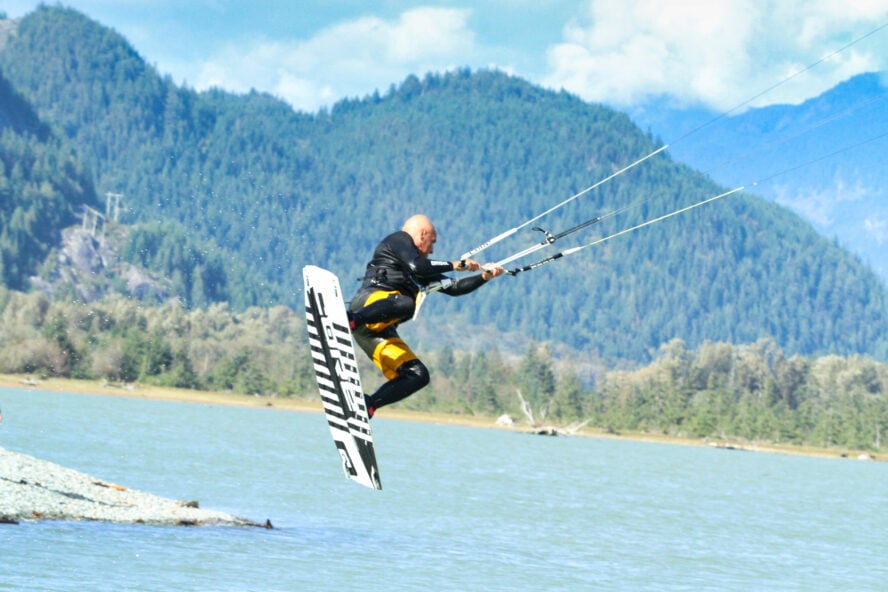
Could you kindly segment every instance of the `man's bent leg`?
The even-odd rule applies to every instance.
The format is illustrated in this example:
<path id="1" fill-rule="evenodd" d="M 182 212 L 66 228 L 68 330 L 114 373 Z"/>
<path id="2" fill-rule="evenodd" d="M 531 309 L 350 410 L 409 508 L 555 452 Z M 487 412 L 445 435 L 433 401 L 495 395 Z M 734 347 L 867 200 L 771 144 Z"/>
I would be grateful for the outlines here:
<path id="1" fill-rule="evenodd" d="M 394 326 L 388 326 L 374 332 L 370 324 L 356 329 L 353 333 L 355 340 L 388 380 L 372 395 L 365 396 L 369 414 L 372 417 L 376 409 L 399 401 L 414 393 L 427 385 L 430 380 L 428 369 L 416 356 L 405 342 L 399 336 Z"/>
<path id="2" fill-rule="evenodd" d="M 428 385 L 430 381 L 430 377 L 427 367 L 418 359 L 413 359 L 401 365 L 397 370 L 397 376 L 380 387 L 374 394 L 367 397 L 368 405 L 375 410 L 402 400 Z"/>

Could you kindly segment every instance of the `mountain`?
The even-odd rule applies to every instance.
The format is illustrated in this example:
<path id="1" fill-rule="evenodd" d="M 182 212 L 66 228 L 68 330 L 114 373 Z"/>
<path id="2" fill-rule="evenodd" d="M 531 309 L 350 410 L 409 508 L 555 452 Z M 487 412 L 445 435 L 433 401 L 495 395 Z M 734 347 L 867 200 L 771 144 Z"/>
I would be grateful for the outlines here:
<path id="1" fill-rule="evenodd" d="M 724 116 L 704 109 L 673 109 L 664 101 L 657 101 L 631 112 L 635 122 L 671 143 L 670 152 L 675 159 L 710 174 L 717 182 L 733 187 L 759 181 L 754 191 L 796 211 L 825 236 L 834 237 L 872 267 L 888 284 L 888 178 L 883 155 L 888 145 L 888 88 L 883 75 L 871 73 L 856 76 L 817 97 L 798 105 L 779 105 L 747 110 L 741 114 Z"/>
<path id="2" fill-rule="evenodd" d="M 260 93 L 194 92 L 158 75 L 121 36 L 71 9 L 42 6 L 20 21 L 0 51 L 0 69 L 41 118 L 60 131 L 88 166 L 100 191 L 124 195 L 123 223 L 179 230 L 151 231 L 129 253 L 148 266 L 164 261 L 168 272 L 204 254 L 226 271 L 225 296 L 238 306 L 283 304 L 301 308 L 301 267 L 311 262 L 334 270 L 351 293 L 374 244 L 414 212 L 427 212 L 439 227 L 438 256 L 451 258 L 526 220 L 657 148 L 658 144 L 622 113 L 497 72 L 464 70 L 441 75 L 412 76 L 382 94 L 342 102 L 319 114 L 296 113 L 281 101 Z M 888 359 L 887 291 L 870 269 L 786 208 L 747 193 L 733 196 L 526 273 L 504 278 L 468 298 L 450 299 L 436 295 L 425 305 L 422 322 L 405 326 L 419 341 L 450 342 L 467 350 L 490 338 L 502 349 L 512 347 L 513 335 L 565 344 L 583 356 L 615 364 L 651 359 L 661 345 L 676 337 L 693 346 L 708 340 L 746 343 L 770 336 L 788 353 L 864 353 Z M 553 234 L 594 216 L 619 211 L 588 230 L 540 252 L 541 257 L 616 232 L 725 191 L 709 177 L 661 154 L 537 222 Z M 482 254 L 492 261 L 539 241 L 542 235 L 526 229 Z M 205 246 L 188 254 L 165 256 L 186 239 Z"/>

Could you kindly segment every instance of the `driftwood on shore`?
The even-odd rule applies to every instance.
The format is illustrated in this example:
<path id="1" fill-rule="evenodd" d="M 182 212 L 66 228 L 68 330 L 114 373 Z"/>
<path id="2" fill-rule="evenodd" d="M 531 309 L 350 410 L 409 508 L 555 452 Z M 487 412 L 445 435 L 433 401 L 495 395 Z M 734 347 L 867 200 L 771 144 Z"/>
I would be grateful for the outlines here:
<path id="1" fill-rule="evenodd" d="M 590 420 L 586 420 L 574 423 L 568 426 L 557 426 L 549 424 L 542 424 L 535 419 L 532 408 L 523 396 L 519 388 L 515 390 L 521 403 L 521 408 L 527 420 L 530 427 L 531 433 L 538 435 L 554 436 L 565 435 L 573 435 L 588 424 Z M 551 404 L 551 399 L 548 405 L 540 409 L 540 417 L 541 421 L 545 419 Z"/>
<path id="2" fill-rule="evenodd" d="M 138 524 L 191 526 L 212 525 L 272 527 L 269 521 L 263 524 L 218 511 L 201 509 L 196 501 L 182 502 L 131 489 L 34 457 L 0 448 L 0 523 L 13 524 L 28 521 L 50 520 L 97 521 Z"/>

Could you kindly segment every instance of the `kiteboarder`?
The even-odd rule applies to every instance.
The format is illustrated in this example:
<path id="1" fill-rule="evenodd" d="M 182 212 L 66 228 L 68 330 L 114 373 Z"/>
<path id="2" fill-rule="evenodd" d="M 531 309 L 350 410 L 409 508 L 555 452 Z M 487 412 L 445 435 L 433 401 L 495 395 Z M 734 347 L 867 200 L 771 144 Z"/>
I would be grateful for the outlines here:
<path id="1" fill-rule="evenodd" d="M 503 267 L 484 266 L 469 258 L 455 261 L 429 259 L 437 239 L 436 229 L 427 216 L 419 214 L 411 217 L 405 222 L 402 229 L 384 238 L 375 249 L 369 262 L 360 288 L 351 301 L 348 312 L 350 328 L 357 343 L 388 380 L 374 394 L 365 396 L 370 418 L 381 407 L 400 401 L 426 386 L 430 381 L 429 371 L 399 336 L 397 330 L 399 324 L 411 319 L 424 294 L 423 290 L 433 286 L 449 296 L 464 296 L 505 272 Z M 479 271 L 483 272 L 455 280 L 443 274 L 452 271 Z"/>

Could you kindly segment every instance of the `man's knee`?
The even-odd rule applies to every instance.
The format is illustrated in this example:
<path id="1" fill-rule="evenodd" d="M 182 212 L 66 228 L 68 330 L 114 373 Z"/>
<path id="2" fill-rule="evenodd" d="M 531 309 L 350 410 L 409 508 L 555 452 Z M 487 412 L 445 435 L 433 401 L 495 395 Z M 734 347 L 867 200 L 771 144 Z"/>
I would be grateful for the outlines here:
<path id="1" fill-rule="evenodd" d="M 398 402 L 411 395 L 426 386 L 429 382 L 429 372 L 423 363 L 415 359 L 407 362 L 398 367 L 395 378 L 383 384 L 369 399 L 368 405 L 376 409 Z"/>
<path id="2" fill-rule="evenodd" d="M 416 390 L 423 388 L 429 384 L 430 380 L 430 375 L 426 366 L 419 359 L 415 359 L 402 364 L 398 369 L 398 375 L 403 378 L 410 381 Z"/>

